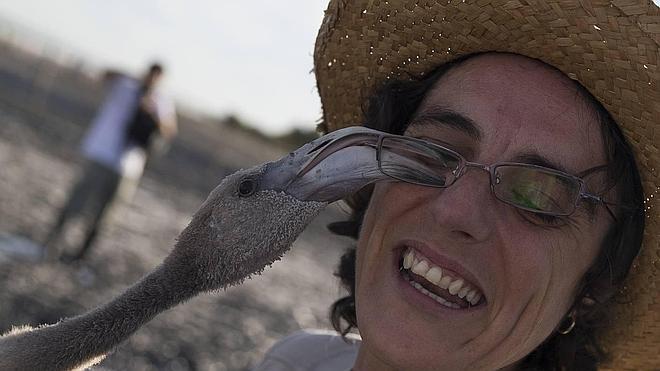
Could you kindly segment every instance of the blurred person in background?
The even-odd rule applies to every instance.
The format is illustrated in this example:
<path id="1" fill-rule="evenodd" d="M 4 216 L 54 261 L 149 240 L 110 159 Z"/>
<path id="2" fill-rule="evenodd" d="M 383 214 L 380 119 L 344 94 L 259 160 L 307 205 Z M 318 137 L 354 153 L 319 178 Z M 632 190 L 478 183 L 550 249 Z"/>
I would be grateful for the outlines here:
<path id="1" fill-rule="evenodd" d="M 177 133 L 176 113 L 172 101 L 160 92 L 158 88 L 163 75 L 163 66 L 154 62 L 140 80 L 114 72 L 106 73 L 107 94 L 82 141 L 81 152 L 85 160 L 82 172 L 71 190 L 67 201 L 44 242 L 47 255 L 68 262 L 82 259 L 94 242 L 103 219 L 121 189 L 122 196 L 131 197 L 143 172 L 150 148 L 155 146 L 164 147 L 155 143 L 170 142 Z M 82 243 L 76 252 L 60 254 L 60 249 L 56 246 L 67 222 L 83 214 L 87 220 Z"/>

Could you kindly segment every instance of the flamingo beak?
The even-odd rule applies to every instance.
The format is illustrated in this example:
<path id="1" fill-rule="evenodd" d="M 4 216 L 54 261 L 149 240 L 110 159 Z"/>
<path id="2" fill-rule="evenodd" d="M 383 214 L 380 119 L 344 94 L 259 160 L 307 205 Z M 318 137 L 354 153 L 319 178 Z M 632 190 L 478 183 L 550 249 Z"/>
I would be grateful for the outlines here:
<path id="1" fill-rule="evenodd" d="M 300 200 L 305 201 L 333 202 L 341 199 L 376 181 L 392 179 L 380 172 L 376 156 L 378 139 L 382 133 L 375 130 L 356 126 L 338 130 L 310 142 L 293 152 L 277 161 L 267 164 L 258 180 L 257 190 L 267 190 L 282 191 Z"/>

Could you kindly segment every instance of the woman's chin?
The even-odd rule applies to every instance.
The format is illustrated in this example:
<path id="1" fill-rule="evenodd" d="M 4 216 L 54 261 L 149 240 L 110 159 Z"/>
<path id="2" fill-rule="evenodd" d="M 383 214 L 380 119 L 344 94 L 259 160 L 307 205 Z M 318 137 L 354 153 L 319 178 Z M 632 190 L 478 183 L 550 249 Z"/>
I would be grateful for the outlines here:
<path id="1" fill-rule="evenodd" d="M 487 304 L 456 308 L 430 296 L 412 285 L 404 273 L 398 269 L 393 269 L 380 280 L 380 290 L 374 290 L 373 281 L 364 297 L 360 297 L 358 288 L 357 315 L 364 346 L 371 349 L 381 359 L 385 360 L 395 368 L 423 370 L 456 370 L 461 368 L 457 365 L 473 364 L 474 360 L 470 359 L 470 341 L 483 332 L 487 323 Z"/>

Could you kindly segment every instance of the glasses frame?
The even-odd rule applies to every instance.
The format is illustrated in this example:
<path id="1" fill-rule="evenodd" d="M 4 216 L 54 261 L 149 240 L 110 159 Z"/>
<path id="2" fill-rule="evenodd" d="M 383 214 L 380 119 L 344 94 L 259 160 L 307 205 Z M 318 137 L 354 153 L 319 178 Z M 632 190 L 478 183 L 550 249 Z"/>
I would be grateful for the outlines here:
<path id="1" fill-rule="evenodd" d="M 590 193 L 586 191 L 586 183 L 582 178 L 554 169 L 532 164 L 502 161 L 493 163 L 489 165 L 469 161 L 463 156 L 455 151 L 438 144 L 432 143 L 422 139 L 390 134 L 381 134 L 378 138 L 376 146 L 376 154 L 379 170 L 384 174 L 394 179 L 408 183 L 413 184 L 438 188 L 446 188 L 452 185 L 462 176 L 467 173 L 468 168 L 473 168 L 480 169 L 489 173 L 489 181 L 492 194 L 500 201 L 517 208 L 538 214 L 557 216 L 568 216 L 574 213 L 580 200 L 587 200 L 597 203 L 602 204 L 613 219 L 616 220 L 615 214 L 605 200 L 600 196 Z M 544 172 L 560 176 L 575 183 L 579 190 L 573 202 L 570 210 L 563 213 L 544 211 L 523 206 L 499 197 L 495 189 L 495 185 L 499 182 L 496 171 L 500 166 L 514 166 L 540 170 Z M 458 159 L 458 164 L 452 171 L 452 179 L 444 185 L 440 185 L 431 183 L 417 182 L 397 177 L 383 170 L 382 163 L 382 157 L 383 143 L 387 139 L 392 139 L 396 141 L 405 141 L 417 143 L 431 149 L 446 152 Z"/>

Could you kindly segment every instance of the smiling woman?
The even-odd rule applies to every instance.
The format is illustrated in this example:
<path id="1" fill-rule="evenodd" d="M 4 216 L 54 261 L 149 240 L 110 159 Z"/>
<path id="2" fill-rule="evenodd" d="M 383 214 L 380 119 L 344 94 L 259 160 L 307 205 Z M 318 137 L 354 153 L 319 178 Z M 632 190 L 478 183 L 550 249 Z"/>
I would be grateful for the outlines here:
<path id="1" fill-rule="evenodd" d="M 321 129 L 327 131 L 358 124 L 392 134 L 379 141 L 377 160 L 381 171 L 393 179 L 365 188 L 347 201 L 354 211 L 351 220 L 330 226 L 334 232 L 356 238 L 357 244 L 342 257 L 337 273 L 349 294 L 332 305 L 331 318 L 335 329 L 344 336 L 354 329 L 362 339 L 339 343 L 332 334 L 299 333 L 275 345 L 258 370 L 278 370 L 296 366 L 311 370 L 534 370 L 659 369 L 657 318 L 654 309 L 660 306 L 657 288 L 658 208 L 652 207 L 660 182 L 657 134 L 659 130 L 658 36 L 649 31 L 659 25 L 660 10 L 649 0 L 639 0 L 622 4 L 592 1 L 363 1 L 331 1 L 317 39 L 315 58 L 317 81 L 324 111 Z"/>
<path id="2" fill-rule="evenodd" d="M 351 322 L 353 315 L 342 303 L 336 306 L 335 324 L 342 316 L 359 329 L 364 340 L 357 364 L 370 364 L 374 361 L 367 351 L 392 357 L 377 369 L 382 369 L 390 362 L 398 369 L 499 369 L 508 366 L 589 369 L 600 359 L 597 343 L 591 341 L 594 324 L 581 319 L 596 313 L 600 302 L 613 295 L 609 273 L 596 263 L 596 256 L 616 253 L 617 244 L 604 245 L 604 238 L 616 222 L 608 211 L 609 203 L 624 221 L 629 219 L 622 206 L 641 202 L 642 193 L 628 146 L 614 149 L 629 156 L 616 158 L 629 172 L 608 174 L 606 166 L 614 153 L 606 154 L 604 140 L 608 122 L 600 122 L 597 114 L 603 107 L 592 106 L 572 80 L 539 61 L 513 54 L 485 53 L 468 55 L 418 81 L 389 83 L 372 99 L 371 108 L 390 95 L 420 97 L 402 134 L 435 143 L 463 163 L 486 170 L 486 166 L 468 162 L 457 153 L 481 162 L 507 161 L 489 166 L 490 175 L 454 164 L 453 181 L 441 185 L 445 190 L 406 183 L 376 184 L 367 207 L 356 207 L 356 221 L 362 230 L 358 244 L 355 282 L 344 276 L 346 285 L 355 285 L 356 322 Z M 367 115 L 367 126 L 390 132 L 395 124 L 390 118 L 398 115 L 379 115 L 376 108 Z M 637 251 L 642 229 L 631 230 L 628 259 L 616 261 L 617 270 L 626 270 Z M 444 115 L 429 115 L 439 109 L 453 112 L 453 123 Z M 613 180 L 627 178 L 630 187 L 617 189 Z M 634 220 L 637 226 L 644 226 L 639 212 Z M 618 193 L 627 193 L 632 200 L 622 200 Z M 621 133 L 610 141 L 622 143 Z M 583 179 L 569 174 L 590 174 Z M 587 283 L 587 271 L 595 272 Z M 416 343 L 414 353 L 406 345 Z M 568 325 L 561 323 L 564 316 L 569 318 Z M 568 353 L 580 355 L 570 359 Z"/>

